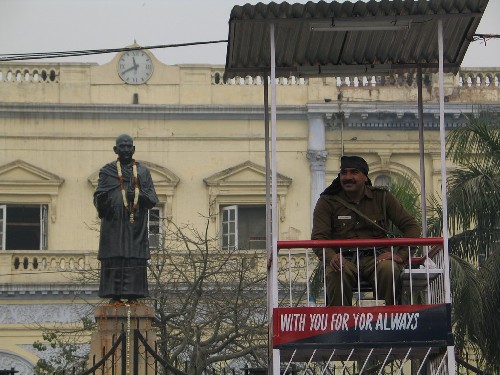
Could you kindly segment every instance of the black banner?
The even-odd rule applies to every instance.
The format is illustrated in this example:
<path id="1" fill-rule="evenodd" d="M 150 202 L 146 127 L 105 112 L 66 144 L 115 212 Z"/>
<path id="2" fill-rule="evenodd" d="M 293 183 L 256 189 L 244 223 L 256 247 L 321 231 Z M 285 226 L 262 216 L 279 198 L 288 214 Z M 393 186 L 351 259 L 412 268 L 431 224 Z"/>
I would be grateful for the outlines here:
<path id="1" fill-rule="evenodd" d="M 364 307 L 316 307 L 280 308 L 274 309 L 273 332 L 273 347 L 279 349 L 303 346 L 305 344 L 312 344 L 319 348 L 351 347 L 395 346 L 425 346 L 442 347 L 453 345 L 451 329 L 451 306 L 446 303 L 436 305 L 407 305 Z"/>

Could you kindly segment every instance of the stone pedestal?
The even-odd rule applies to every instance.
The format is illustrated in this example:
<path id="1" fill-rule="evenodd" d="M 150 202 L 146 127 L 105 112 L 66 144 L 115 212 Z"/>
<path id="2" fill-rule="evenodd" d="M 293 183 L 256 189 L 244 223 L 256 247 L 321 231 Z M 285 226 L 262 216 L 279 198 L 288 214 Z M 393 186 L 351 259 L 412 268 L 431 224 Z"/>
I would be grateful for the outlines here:
<path id="1" fill-rule="evenodd" d="M 125 334 L 124 341 L 120 343 L 104 364 L 104 372 L 99 373 L 112 375 L 130 374 L 137 375 L 146 374 L 146 367 L 149 367 L 147 373 L 151 373 L 154 363 L 154 358 L 150 355 L 145 355 L 145 347 L 140 341 L 134 340 L 134 334 L 136 330 L 145 338 L 149 346 L 155 348 L 156 335 L 152 327 L 152 322 L 156 313 L 152 307 L 142 304 L 136 304 L 134 305 L 105 305 L 97 307 L 95 313 L 95 317 L 97 325 L 97 330 L 92 334 L 88 368 L 91 368 L 110 352 L 122 333 Z M 138 358 L 138 374 L 133 372 L 135 358 Z M 102 365 L 99 369 L 103 369 Z"/>

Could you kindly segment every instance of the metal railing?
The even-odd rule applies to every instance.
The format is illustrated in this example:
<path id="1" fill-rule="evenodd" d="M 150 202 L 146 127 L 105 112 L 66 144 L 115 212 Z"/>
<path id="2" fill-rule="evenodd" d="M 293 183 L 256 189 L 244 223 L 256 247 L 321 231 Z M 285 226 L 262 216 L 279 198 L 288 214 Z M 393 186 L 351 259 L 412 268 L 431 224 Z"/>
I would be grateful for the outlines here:
<path id="1" fill-rule="evenodd" d="M 393 279 L 398 278 L 402 286 L 403 300 L 399 301 L 394 300 L 392 304 L 403 303 L 407 304 L 422 303 L 433 304 L 445 302 L 444 295 L 444 259 L 442 250 L 443 238 L 395 238 L 391 239 L 322 240 L 278 241 L 279 257 L 279 280 L 280 306 L 310 306 L 313 302 L 313 296 L 315 305 L 327 305 L 325 269 L 328 269 L 325 253 L 325 248 L 335 248 L 341 257 L 350 261 L 356 266 L 356 278 L 354 284 L 354 295 L 358 305 L 362 305 L 362 293 L 371 290 L 374 301 L 380 301 L 379 294 L 380 289 L 375 278 L 374 285 L 370 285 L 362 276 L 360 268 L 360 258 L 369 256 L 373 258 L 375 273 L 378 265 L 376 258 L 382 248 L 393 255 L 402 249 L 408 250 L 409 257 L 403 267 L 396 267 L 393 261 L 392 273 Z M 340 277 L 342 293 L 344 290 L 344 277 Z M 321 249 L 319 254 L 311 249 Z M 346 301 L 342 304 L 352 304 Z M 393 287 L 398 283 L 393 282 Z M 394 299 L 396 294 L 394 290 Z"/>

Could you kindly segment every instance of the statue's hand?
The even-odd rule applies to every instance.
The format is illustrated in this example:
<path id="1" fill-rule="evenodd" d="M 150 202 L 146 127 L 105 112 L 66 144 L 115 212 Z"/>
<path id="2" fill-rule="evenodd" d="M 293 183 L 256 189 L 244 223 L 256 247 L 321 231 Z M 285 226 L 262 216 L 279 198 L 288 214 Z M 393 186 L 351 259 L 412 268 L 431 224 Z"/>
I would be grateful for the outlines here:
<path id="1" fill-rule="evenodd" d="M 144 195 L 139 195 L 139 206 L 144 209 L 151 209 L 153 206 L 154 208 L 154 203 L 153 203 Z"/>
<path id="2" fill-rule="evenodd" d="M 96 195 L 96 203 L 98 208 L 104 208 L 108 203 L 108 196 L 107 192 L 102 192 Z"/>

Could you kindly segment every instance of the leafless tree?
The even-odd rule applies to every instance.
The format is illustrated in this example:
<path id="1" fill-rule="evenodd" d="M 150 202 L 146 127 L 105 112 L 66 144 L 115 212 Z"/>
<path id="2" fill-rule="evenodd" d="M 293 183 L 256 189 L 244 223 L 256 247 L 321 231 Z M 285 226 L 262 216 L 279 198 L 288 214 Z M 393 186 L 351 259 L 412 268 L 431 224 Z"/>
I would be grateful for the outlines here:
<path id="1" fill-rule="evenodd" d="M 267 327 L 265 253 L 233 250 L 220 250 L 218 238 L 210 238 L 208 234 L 209 220 L 208 218 L 203 232 L 197 230 L 192 226 L 180 227 L 171 222 L 164 226 L 162 245 L 153 253 L 150 265 L 150 294 L 156 310 L 156 322 L 158 329 L 158 343 L 160 355 L 169 363 L 168 370 L 178 375 L 191 374 L 196 375 L 209 368 L 227 366 L 239 359 L 253 366 L 265 366 L 267 361 Z"/>

